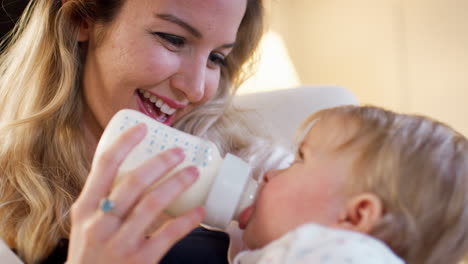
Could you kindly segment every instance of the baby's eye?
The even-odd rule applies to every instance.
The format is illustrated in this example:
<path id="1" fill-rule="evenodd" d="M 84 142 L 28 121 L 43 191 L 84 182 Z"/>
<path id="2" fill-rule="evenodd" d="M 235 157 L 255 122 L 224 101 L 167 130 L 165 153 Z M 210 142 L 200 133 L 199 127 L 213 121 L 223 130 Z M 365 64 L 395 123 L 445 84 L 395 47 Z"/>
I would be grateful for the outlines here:
<path id="1" fill-rule="evenodd" d="M 303 153 L 301 149 L 299 149 L 296 153 L 295 158 L 293 162 L 293 164 L 302 163 L 304 162 L 304 157 Z"/>
<path id="2" fill-rule="evenodd" d="M 211 53 L 209 57 L 208 67 L 224 67 L 226 64 L 226 60 L 224 55 L 220 53 Z"/>
<path id="3" fill-rule="evenodd" d="M 303 160 L 301 159 L 296 158 L 292 163 L 291 165 L 301 163 L 303 163 Z"/>
<path id="4" fill-rule="evenodd" d="M 185 38 L 181 37 L 171 34 L 159 32 L 154 32 L 156 33 L 152 33 L 167 43 L 176 48 L 181 48 L 185 45 L 186 41 Z"/>
<path id="5" fill-rule="evenodd" d="M 300 159 L 298 160 L 303 160 L 303 154 L 301 150 L 298 150 L 297 154 L 296 152 L 296 158 L 295 156 L 296 160 Z"/>

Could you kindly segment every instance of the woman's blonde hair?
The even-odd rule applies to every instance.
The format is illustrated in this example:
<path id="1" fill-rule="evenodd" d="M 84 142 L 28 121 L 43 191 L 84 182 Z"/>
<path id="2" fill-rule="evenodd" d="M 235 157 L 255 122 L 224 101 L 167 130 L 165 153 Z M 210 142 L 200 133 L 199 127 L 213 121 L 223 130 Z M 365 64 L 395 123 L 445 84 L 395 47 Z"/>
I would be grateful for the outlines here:
<path id="1" fill-rule="evenodd" d="M 77 38 L 80 24 L 84 19 L 103 24 L 112 22 L 125 0 L 68 0 L 63 5 L 61 0 L 36 0 L 30 2 L 10 37 L 10 41 L 1 44 L 4 50 L 0 57 L 0 166 L 1 170 L 0 185 L 0 236 L 28 263 L 36 262 L 49 255 L 61 238 L 67 238 L 70 230 L 69 209 L 79 194 L 89 172 L 90 158 L 81 127 L 84 101 L 81 90 L 80 83 L 83 49 L 78 43 Z M 230 104 L 235 88 L 246 76 L 242 66 L 250 61 L 263 32 L 263 9 L 261 0 L 248 0 L 246 12 L 240 26 L 235 47 L 227 59 L 227 66 L 222 70 L 220 87 L 215 98 L 180 121 L 176 126 L 186 131 L 209 138 L 218 145 L 223 153 L 229 151 L 247 158 L 262 146 L 251 137 L 252 132 L 243 120 L 240 111 L 235 111 Z M 254 161 L 263 162 L 267 156 L 268 148 Z"/>
<path id="2" fill-rule="evenodd" d="M 466 138 L 446 125 L 422 116 L 399 114 L 376 107 L 343 106 L 324 110 L 314 114 L 305 121 L 304 126 L 315 120 L 320 123 L 332 122 L 329 127 L 333 127 L 329 135 L 335 139 L 344 134 L 335 149 L 338 153 L 352 154 L 354 158 L 354 170 L 345 188 L 350 193 L 371 192 L 380 197 L 384 205 L 384 216 L 372 231 L 372 235 L 380 239 L 390 246 L 395 253 L 411 264 L 454 264 L 461 260 L 468 250 L 468 142 Z"/>

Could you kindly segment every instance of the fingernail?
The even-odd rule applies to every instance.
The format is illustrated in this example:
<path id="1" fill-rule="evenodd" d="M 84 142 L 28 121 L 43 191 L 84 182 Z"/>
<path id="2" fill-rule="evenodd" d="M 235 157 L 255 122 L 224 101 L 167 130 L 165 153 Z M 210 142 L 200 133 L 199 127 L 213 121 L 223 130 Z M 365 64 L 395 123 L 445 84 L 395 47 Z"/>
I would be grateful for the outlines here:
<path id="1" fill-rule="evenodd" d="M 134 126 L 138 128 L 138 129 L 142 129 L 144 126 L 146 129 L 146 124 L 142 122 L 139 123 Z"/>
<path id="2" fill-rule="evenodd" d="M 185 154 L 183 149 L 179 148 L 173 148 L 175 149 L 171 149 L 173 150 L 171 151 L 173 155 L 180 159 L 184 159 L 185 158 Z"/>
<path id="3" fill-rule="evenodd" d="M 145 123 L 137 123 L 139 124 L 135 125 L 136 129 L 138 132 L 138 133 L 142 133 L 146 132 L 146 129 L 147 127 Z"/>
<path id="4" fill-rule="evenodd" d="M 191 166 L 186 169 L 188 170 L 196 176 L 200 175 L 199 174 L 199 171 L 197 167 L 195 166 Z"/>
<path id="5" fill-rule="evenodd" d="M 192 166 L 185 168 L 184 178 L 190 181 L 194 181 L 199 176 L 199 172 L 197 168 L 198 167 Z"/>

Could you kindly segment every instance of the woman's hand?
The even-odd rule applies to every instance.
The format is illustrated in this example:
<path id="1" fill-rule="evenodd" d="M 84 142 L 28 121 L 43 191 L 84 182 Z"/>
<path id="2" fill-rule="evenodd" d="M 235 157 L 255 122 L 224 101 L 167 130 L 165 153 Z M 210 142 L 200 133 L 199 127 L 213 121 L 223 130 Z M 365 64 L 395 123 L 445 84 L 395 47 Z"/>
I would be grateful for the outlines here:
<path id="1" fill-rule="evenodd" d="M 198 172 L 194 166 L 186 168 L 148 192 L 149 186 L 183 161 L 184 155 L 182 149 L 171 149 L 152 158 L 139 167 L 127 173 L 115 188 L 111 188 L 120 166 L 129 153 L 144 137 L 146 133 L 146 125 L 140 124 L 123 133 L 102 155 L 94 158 L 92 168 L 82 192 L 71 209 L 71 230 L 67 264 L 88 263 L 157 263 L 176 242 L 198 225 L 205 215 L 202 208 L 195 209 L 161 227 L 150 237 L 146 237 L 146 231 L 154 220 L 165 208 L 168 204 L 196 180 Z"/>

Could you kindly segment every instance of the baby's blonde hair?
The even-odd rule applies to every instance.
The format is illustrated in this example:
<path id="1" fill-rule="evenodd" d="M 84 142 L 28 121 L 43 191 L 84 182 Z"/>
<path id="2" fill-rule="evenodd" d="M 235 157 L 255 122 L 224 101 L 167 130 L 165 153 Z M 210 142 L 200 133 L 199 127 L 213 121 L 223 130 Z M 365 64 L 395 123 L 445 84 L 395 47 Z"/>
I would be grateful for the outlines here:
<path id="1" fill-rule="evenodd" d="M 371 235 L 385 242 L 398 255 L 411 264 L 445 264 L 456 263 L 461 260 L 468 250 L 468 142 L 466 138 L 445 124 L 422 116 L 399 114 L 376 107 L 343 106 L 323 110 L 312 115 L 304 122 L 303 128 L 315 120 L 321 123 L 334 122 L 328 127 L 335 129 L 327 135 L 336 138 L 341 134 L 345 135 L 336 147 L 336 152 L 353 154 L 354 158 L 352 178 L 347 182 L 346 190 L 353 193 L 372 192 L 380 197 L 384 205 L 384 214 L 382 219 L 373 229 Z"/>

